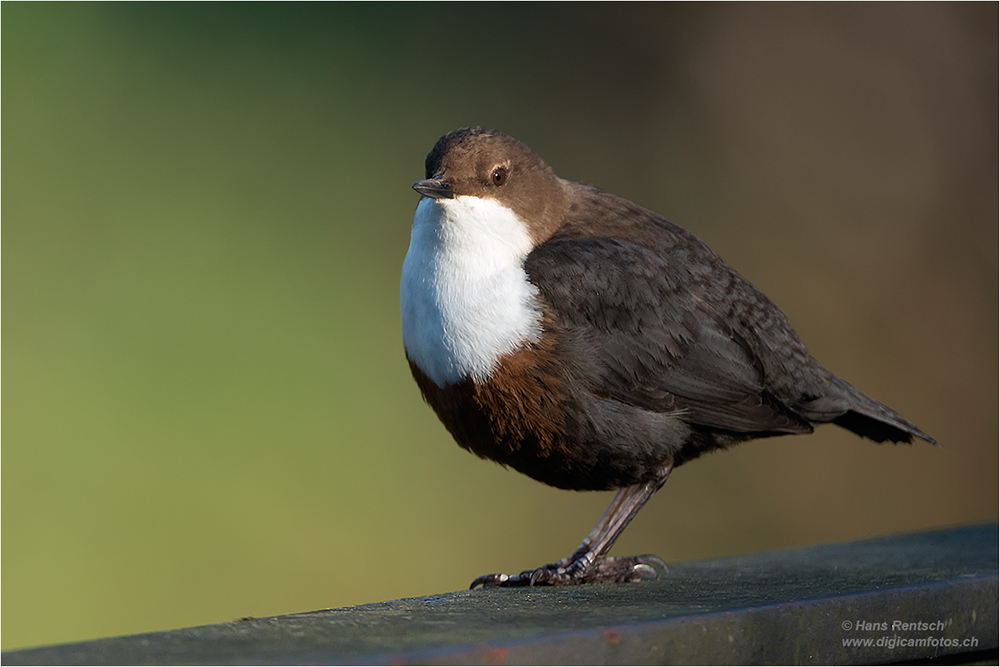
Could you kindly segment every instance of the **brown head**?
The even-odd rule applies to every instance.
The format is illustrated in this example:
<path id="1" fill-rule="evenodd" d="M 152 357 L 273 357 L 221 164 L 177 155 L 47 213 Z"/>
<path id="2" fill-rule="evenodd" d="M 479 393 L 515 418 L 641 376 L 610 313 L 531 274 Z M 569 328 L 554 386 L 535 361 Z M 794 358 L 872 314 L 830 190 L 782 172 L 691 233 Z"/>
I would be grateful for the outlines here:
<path id="1" fill-rule="evenodd" d="M 437 199 L 467 196 L 493 200 L 514 212 L 525 224 L 536 246 L 548 239 L 562 222 L 569 205 L 569 195 L 564 183 L 541 158 L 525 144 L 499 131 L 480 127 L 458 129 L 441 137 L 425 160 L 426 179 L 415 183 L 413 188 L 422 195 Z"/>

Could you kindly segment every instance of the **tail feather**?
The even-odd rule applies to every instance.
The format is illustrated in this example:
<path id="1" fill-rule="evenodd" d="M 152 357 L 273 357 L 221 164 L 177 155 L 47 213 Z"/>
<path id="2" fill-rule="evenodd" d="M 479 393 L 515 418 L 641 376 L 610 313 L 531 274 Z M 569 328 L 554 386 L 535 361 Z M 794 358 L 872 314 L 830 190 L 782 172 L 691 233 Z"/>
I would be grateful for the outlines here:
<path id="1" fill-rule="evenodd" d="M 938 446 L 941 446 L 936 440 L 924 433 L 914 425 L 910 424 L 906 427 L 885 421 L 879 417 L 873 417 L 854 410 L 850 410 L 839 417 L 835 418 L 832 422 L 859 435 L 870 439 L 876 442 L 911 443 L 914 436 Z"/>
<path id="2" fill-rule="evenodd" d="M 845 381 L 840 380 L 851 405 L 849 410 L 831 420 L 835 424 L 876 442 L 911 443 L 914 437 L 921 439 L 940 447 L 941 445 L 933 438 L 890 408 L 866 395 Z"/>

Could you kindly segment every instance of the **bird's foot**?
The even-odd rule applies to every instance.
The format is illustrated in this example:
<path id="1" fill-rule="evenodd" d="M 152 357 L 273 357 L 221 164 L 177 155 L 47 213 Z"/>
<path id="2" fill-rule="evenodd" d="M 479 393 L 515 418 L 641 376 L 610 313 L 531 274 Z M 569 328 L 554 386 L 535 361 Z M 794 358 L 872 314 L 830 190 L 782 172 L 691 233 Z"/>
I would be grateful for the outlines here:
<path id="1" fill-rule="evenodd" d="M 651 553 L 638 556 L 620 557 L 607 557 L 591 562 L 586 559 L 569 557 L 533 570 L 526 570 L 517 575 L 493 574 L 480 576 L 471 583 L 470 590 L 480 586 L 484 588 L 540 586 L 565 586 L 589 583 L 626 583 L 651 580 L 655 580 L 667 572 L 667 567 L 661 559 Z"/>

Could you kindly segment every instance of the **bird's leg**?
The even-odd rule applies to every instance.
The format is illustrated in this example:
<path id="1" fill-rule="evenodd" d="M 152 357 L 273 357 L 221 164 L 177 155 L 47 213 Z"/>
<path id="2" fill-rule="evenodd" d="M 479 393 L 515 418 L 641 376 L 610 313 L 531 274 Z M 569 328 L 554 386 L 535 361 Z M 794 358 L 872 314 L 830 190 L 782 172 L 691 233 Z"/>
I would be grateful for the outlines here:
<path id="1" fill-rule="evenodd" d="M 480 576 L 472 582 L 470 588 L 513 587 L 541 585 L 570 585 L 586 583 L 627 582 L 658 578 L 659 571 L 666 571 L 666 565 L 657 557 L 650 554 L 626 557 L 607 557 L 608 553 L 624 529 L 651 497 L 663 486 L 673 467 L 672 456 L 659 469 L 655 478 L 646 482 L 619 489 L 609 506 L 593 529 L 571 556 L 533 570 L 526 570 L 517 575 L 495 574 Z"/>

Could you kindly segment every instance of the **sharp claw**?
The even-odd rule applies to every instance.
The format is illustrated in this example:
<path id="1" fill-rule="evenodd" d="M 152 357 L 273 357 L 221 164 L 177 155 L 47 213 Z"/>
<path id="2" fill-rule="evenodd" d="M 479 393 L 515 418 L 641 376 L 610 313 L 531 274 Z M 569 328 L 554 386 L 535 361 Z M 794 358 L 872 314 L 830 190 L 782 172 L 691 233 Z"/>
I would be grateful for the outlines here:
<path id="1" fill-rule="evenodd" d="M 635 557 L 636 562 L 632 567 L 631 576 L 629 580 L 633 582 L 644 581 L 655 581 L 660 579 L 661 575 L 665 575 L 668 571 L 667 567 L 663 561 L 657 557 L 649 554 L 637 557 Z"/>
<path id="2" fill-rule="evenodd" d="M 634 566 L 633 565 L 631 581 L 650 581 L 659 579 L 659 574 L 654 568 L 648 565 L 639 563 Z"/>
<path id="3" fill-rule="evenodd" d="M 669 570 L 665 562 L 654 554 L 644 554 L 639 556 L 634 557 L 636 561 L 636 567 L 645 566 L 661 574 L 665 574 L 669 572 Z"/>
<path id="4" fill-rule="evenodd" d="M 481 586 L 485 589 L 487 588 L 500 587 L 505 585 L 511 577 L 506 574 L 499 573 L 479 576 L 472 582 L 469 588 L 471 590 Z"/>

